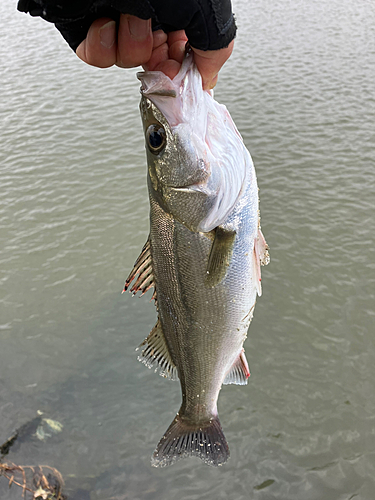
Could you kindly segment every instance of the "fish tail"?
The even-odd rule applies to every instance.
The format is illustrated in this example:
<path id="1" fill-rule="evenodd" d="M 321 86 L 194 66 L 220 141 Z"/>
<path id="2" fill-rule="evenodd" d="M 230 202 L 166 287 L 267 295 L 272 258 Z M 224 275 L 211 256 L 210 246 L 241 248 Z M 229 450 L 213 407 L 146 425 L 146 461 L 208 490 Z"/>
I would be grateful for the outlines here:
<path id="1" fill-rule="evenodd" d="M 218 417 L 212 417 L 208 422 L 197 424 L 186 419 L 177 414 L 175 418 L 158 444 L 151 461 L 153 467 L 165 467 L 173 464 L 179 459 L 191 456 L 196 456 L 203 460 L 207 465 L 218 466 L 223 465 L 228 459 L 230 454 L 228 445 L 220 424 Z"/>

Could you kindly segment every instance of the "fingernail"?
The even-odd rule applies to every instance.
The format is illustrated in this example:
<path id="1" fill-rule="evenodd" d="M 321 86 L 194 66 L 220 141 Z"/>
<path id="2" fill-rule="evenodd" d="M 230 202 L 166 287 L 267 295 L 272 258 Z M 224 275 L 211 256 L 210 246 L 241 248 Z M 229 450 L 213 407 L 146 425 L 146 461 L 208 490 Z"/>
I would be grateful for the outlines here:
<path id="1" fill-rule="evenodd" d="M 146 39 L 149 35 L 151 30 L 151 24 L 150 26 L 151 19 L 145 20 L 139 18 L 134 16 L 129 16 L 128 20 L 129 26 L 129 30 L 132 38 L 137 41 L 142 41 Z"/>
<path id="2" fill-rule="evenodd" d="M 116 25 L 115 21 L 111 20 L 99 29 L 100 42 L 103 47 L 107 48 L 111 48 L 115 42 L 116 36 Z"/>

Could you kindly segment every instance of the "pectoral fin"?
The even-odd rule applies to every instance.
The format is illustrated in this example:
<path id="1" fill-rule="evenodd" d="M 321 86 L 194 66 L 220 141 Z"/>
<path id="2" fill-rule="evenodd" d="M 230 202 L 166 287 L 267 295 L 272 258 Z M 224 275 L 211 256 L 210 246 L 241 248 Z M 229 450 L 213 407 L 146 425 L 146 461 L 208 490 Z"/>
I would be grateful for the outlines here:
<path id="1" fill-rule="evenodd" d="M 233 231 L 226 230 L 219 226 L 215 230 L 215 235 L 208 260 L 207 268 L 206 285 L 209 287 L 213 287 L 219 284 L 224 279 L 231 260 L 236 233 Z"/>
<path id="2" fill-rule="evenodd" d="M 159 371 L 159 374 L 164 377 L 173 380 L 178 380 L 178 376 L 177 369 L 172 359 L 161 326 L 159 319 L 156 324 L 148 336 L 137 349 L 143 348 L 141 355 L 138 356 L 138 360 L 145 364 L 150 369 L 156 365 L 155 371 Z"/>
<path id="3" fill-rule="evenodd" d="M 247 384 L 247 380 L 250 376 L 250 372 L 247 360 L 243 348 L 242 350 L 229 371 L 226 376 L 224 380 L 223 384 L 230 384 L 245 385 Z"/>

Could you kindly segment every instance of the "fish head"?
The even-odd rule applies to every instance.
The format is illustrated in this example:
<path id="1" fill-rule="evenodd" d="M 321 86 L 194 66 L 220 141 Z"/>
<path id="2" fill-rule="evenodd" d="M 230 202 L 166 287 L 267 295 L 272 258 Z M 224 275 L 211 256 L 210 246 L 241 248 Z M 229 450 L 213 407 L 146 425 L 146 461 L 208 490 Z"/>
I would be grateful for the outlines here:
<path id="1" fill-rule="evenodd" d="M 201 77 L 195 65 L 192 53 L 188 53 L 177 76 L 172 80 L 160 72 L 144 72 L 136 74 L 142 83 L 140 110 L 144 129 L 148 168 L 150 190 L 164 210 L 193 231 L 209 232 L 223 222 L 233 208 L 241 194 L 251 158 L 243 144 L 242 139 L 225 107 L 217 103 L 213 98 L 213 91 L 203 91 Z"/>
<path id="2" fill-rule="evenodd" d="M 204 161 L 203 156 L 191 136 L 190 128 L 186 123 L 181 123 L 173 128 L 158 107 L 146 96 L 141 97 L 140 109 L 143 123 L 149 176 L 153 190 L 163 198 L 168 196 L 169 189 L 181 188 L 205 182 L 210 174 L 210 166 Z"/>

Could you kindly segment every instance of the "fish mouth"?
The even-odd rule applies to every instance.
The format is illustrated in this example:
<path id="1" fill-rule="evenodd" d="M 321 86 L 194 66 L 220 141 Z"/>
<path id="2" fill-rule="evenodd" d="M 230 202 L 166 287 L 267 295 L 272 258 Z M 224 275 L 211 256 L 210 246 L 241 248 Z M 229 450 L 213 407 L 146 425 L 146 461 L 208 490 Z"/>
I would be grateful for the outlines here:
<path id="1" fill-rule="evenodd" d="M 179 186 L 166 185 L 165 188 L 169 191 L 173 191 L 181 193 L 195 193 L 199 192 L 207 194 L 209 194 L 209 192 L 205 186 L 200 183 L 194 183 L 196 184 L 191 184 L 187 185 Z"/>
<path id="2" fill-rule="evenodd" d="M 137 77 L 141 82 L 141 94 L 146 97 L 152 96 L 163 97 L 168 97 L 177 98 L 177 90 L 175 85 L 172 80 L 160 71 L 145 71 L 143 72 L 138 72 Z"/>
<path id="3" fill-rule="evenodd" d="M 198 189 L 198 185 L 196 184 L 191 184 L 193 185 L 181 186 L 165 186 L 170 190 L 174 190 L 180 192 L 196 192 Z"/>

